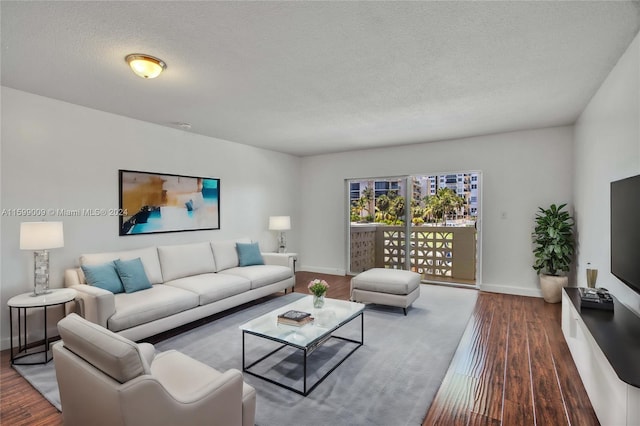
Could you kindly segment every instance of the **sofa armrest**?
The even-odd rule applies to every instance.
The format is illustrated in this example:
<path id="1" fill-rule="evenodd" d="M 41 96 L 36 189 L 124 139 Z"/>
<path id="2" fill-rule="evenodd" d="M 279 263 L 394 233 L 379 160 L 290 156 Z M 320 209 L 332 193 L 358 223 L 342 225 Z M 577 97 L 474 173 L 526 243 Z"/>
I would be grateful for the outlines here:
<path id="1" fill-rule="evenodd" d="M 174 350 L 157 354 L 151 365 L 151 374 L 140 376 L 124 385 L 122 391 L 122 399 L 125 415 L 131 424 L 155 424 L 159 425 L 184 424 L 242 425 L 243 381 L 242 373 L 234 368 L 222 373 L 194 359 Z"/>
<path id="2" fill-rule="evenodd" d="M 115 301 L 114 294 L 104 289 L 84 284 L 78 284 L 69 286 L 77 291 L 76 302 L 78 313 L 87 320 L 106 328 L 107 328 L 107 321 L 115 312 Z"/>
<path id="3" fill-rule="evenodd" d="M 291 270 L 295 272 L 295 264 L 293 263 L 297 260 L 297 255 L 293 253 L 261 253 L 266 265 L 277 265 L 289 267 Z"/>
<path id="4" fill-rule="evenodd" d="M 240 401 L 242 397 L 242 386 L 243 380 L 242 373 L 235 369 L 231 369 L 223 373 L 219 372 L 211 367 L 180 352 L 173 350 L 160 353 L 156 356 L 151 365 L 151 373 L 172 397 L 177 401 L 187 403 L 205 398 L 209 394 L 223 391 L 227 387 L 235 383 L 238 387 L 235 393 L 236 401 Z"/>

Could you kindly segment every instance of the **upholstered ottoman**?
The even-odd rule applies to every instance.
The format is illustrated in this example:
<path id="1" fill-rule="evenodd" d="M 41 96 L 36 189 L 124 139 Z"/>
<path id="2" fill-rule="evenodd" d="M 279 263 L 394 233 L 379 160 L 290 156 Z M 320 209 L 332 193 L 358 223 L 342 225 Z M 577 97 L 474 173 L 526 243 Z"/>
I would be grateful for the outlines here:
<path id="1" fill-rule="evenodd" d="M 351 280 L 351 300 L 356 302 L 381 304 L 389 306 L 402 307 L 404 311 L 404 315 L 407 315 L 407 308 L 419 297 L 421 276 L 417 273 L 409 271 L 395 269 L 377 268 L 373 268 L 354 276 Z"/>

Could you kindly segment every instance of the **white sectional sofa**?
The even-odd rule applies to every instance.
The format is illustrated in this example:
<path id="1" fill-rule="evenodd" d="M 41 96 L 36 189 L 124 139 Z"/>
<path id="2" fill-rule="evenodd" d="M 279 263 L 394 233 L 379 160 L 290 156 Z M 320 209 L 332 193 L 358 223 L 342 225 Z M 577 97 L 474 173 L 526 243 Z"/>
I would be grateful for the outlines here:
<path id="1" fill-rule="evenodd" d="M 240 266 L 235 242 L 251 242 L 243 239 L 235 241 L 225 241 L 163 246 L 116 252 L 89 254 L 82 255 L 79 260 L 80 265 L 98 265 L 118 259 L 125 261 L 140 258 L 146 275 L 153 287 L 131 293 L 115 293 L 87 284 L 81 267 L 65 270 L 65 286 L 77 290 L 76 310 L 86 319 L 132 340 L 140 340 L 245 303 L 295 286 L 294 259 L 289 254 L 271 253 L 262 253 L 265 265 Z"/>

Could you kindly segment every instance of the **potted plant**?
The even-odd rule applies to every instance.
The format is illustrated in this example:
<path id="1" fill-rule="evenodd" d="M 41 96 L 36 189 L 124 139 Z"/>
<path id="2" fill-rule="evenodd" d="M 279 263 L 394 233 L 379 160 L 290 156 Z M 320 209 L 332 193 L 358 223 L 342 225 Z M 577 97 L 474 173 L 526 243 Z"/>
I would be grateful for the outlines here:
<path id="1" fill-rule="evenodd" d="M 569 271 L 574 251 L 574 245 L 573 232 L 574 220 L 564 208 L 566 204 L 557 205 L 553 204 L 547 209 L 540 208 L 535 218 L 536 225 L 532 235 L 535 245 L 533 252 L 535 256 L 535 262 L 533 267 L 540 276 L 540 284 L 544 300 L 549 303 L 558 303 L 561 299 L 561 289 L 568 284 L 568 277 L 563 274 Z"/>

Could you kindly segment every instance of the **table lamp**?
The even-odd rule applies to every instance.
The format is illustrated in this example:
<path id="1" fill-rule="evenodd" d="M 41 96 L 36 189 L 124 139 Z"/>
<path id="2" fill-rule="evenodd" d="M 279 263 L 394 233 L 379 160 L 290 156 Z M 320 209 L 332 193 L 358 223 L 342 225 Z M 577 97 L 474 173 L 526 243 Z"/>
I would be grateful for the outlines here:
<path id="1" fill-rule="evenodd" d="M 48 249 L 64 247 L 63 226 L 63 222 L 22 222 L 20 226 L 20 250 L 34 250 L 34 291 L 32 295 L 36 296 L 49 293 L 49 256 Z"/>
<path id="2" fill-rule="evenodd" d="M 278 253 L 286 253 L 286 242 L 285 231 L 291 229 L 290 216 L 270 216 L 269 221 L 269 230 L 275 230 L 280 232 L 278 240 Z"/>

